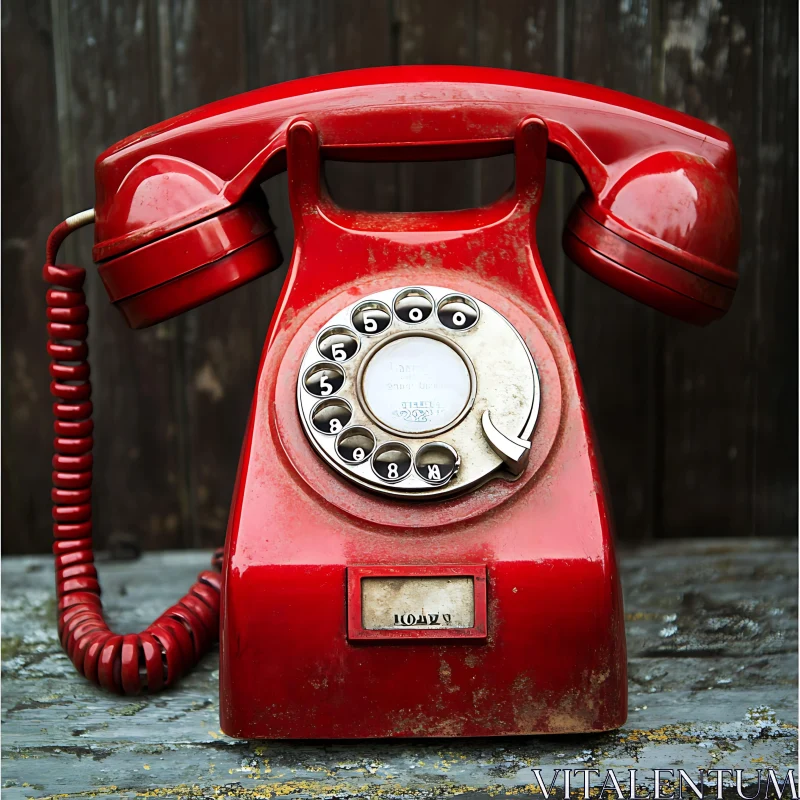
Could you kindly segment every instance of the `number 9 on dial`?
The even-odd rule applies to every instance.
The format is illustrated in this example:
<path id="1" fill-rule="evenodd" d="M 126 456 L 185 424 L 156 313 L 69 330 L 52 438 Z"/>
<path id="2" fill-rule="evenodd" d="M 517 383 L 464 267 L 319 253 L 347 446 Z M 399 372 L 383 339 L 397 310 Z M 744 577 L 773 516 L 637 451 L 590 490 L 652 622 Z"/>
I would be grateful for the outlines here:
<path id="1" fill-rule="evenodd" d="M 356 464 L 365 460 L 372 452 L 375 446 L 375 437 L 368 429 L 360 426 L 353 426 L 342 433 L 336 441 L 336 450 L 339 456 L 345 461 Z"/>

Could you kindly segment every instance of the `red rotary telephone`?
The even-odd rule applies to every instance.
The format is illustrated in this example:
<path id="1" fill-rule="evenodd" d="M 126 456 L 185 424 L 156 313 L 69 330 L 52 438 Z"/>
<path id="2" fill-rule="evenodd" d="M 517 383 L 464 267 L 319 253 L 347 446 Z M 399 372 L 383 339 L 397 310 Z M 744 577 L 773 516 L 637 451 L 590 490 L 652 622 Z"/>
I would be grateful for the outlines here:
<path id="1" fill-rule="evenodd" d="M 55 432 L 53 512 L 60 639 L 80 673 L 106 688 L 129 694 L 166 687 L 195 663 L 221 630 L 221 725 L 231 736 L 269 738 L 457 736 L 597 731 L 621 726 L 628 712 L 624 623 L 607 500 L 574 355 L 533 240 L 548 156 L 574 165 L 586 187 L 567 220 L 562 244 L 570 258 L 590 274 L 652 307 L 695 324 L 706 324 L 728 311 L 736 285 L 739 236 L 736 159 L 730 138 L 711 125 L 620 93 L 559 79 L 487 68 L 390 67 L 325 75 L 268 87 L 193 110 L 120 141 L 96 160 L 96 207 L 59 224 L 48 241 L 46 277 Z M 291 264 L 265 343 L 236 482 L 221 573 L 204 571 L 185 597 L 140 634 L 114 635 L 104 621 L 91 544 L 92 425 L 83 269 L 56 265 L 57 248 L 72 229 L 95 221 L 94 259 L 111 299 L 132 328 L 149 326 L 206 302 L 277 267 L 281 259 L 259 183 L 287 167 L 296 238 Z M 320 180 L 320 160 L 411 160 L 472 158 L 515 152 L 515 186 L 488 207 L 440 213 L 367 213 L 335 207 Z"/>

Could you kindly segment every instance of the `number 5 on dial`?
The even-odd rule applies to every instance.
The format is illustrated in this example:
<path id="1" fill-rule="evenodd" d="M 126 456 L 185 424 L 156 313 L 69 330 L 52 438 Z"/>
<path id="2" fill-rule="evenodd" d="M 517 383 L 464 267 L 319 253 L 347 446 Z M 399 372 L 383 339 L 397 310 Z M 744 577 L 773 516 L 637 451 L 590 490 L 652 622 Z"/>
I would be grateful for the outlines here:
<path id="1" fill-rule="evenodd" d="M 388 307 L 384 303 L 377 301 L 368 301 L 357 306 L 352 315 L 352 322 L 357 331 L 369 335 L 373 335 L 381 332 L 387 329 L 391 322 L 391 313 Z"/>
<path id="2" fill-rule="evenodd" d="M 377 320 L 373 317 L 373 312 L 365 311 L 362 316 L 363 324 L 365 332 L 370 333 L 375 333 L 378 329 L 378 324 Z"/>
<path id="3" fill-rule="evenodd" d="M 355 334 L 349 329 L 342 327 L 325 330 L 320 336 L 318 344 L 318 349 L 323 358 L 339 362 L 343 362 L 353 357 L 358 349 L 358 341 Z"/>

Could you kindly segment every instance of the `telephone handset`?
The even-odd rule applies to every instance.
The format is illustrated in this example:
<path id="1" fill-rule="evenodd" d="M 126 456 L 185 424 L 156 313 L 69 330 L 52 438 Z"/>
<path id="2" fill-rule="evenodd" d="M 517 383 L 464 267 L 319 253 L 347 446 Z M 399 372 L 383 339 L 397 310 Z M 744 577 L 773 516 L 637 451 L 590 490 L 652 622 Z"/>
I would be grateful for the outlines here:
<path id="1" fill-rule="evenodd" d="M 627 703 L 624 625 L 606 496 L 572 349 L 533 240 L 548 156 L 576 166 L 586 189 L 567 220 L 563 244 L 572 261 L 605 282 L 666 313 L 703 325 L 726 313 L 736 287 L 739 225 L 735 152 L 728 136 L 713 126 L 626 95 L 569 81 L 502 70 L 459 67 L 388 67 L 319 76 L 269 87 L 199 108 L 125 139 L 97 158 L 95 209 L 69 218 L 52 232 L 47 249 L 48 325 L 55 421 L 53 510 L 60 639 L 81 674 L 107 688 L 124 693 L 160 690 L 189 669 L 216 638 L 221 618 L 221 725 L 229 735 L 260 738 L 487 735 L 606 730 L 623 724 Z M 265 342 L 234 493 L 221 574 L 204 571 L 186 596 L 140 634 L 114 635 L 104 621 L 91 543 L 92 425 L 83 269 L 54 263 L 62 239 L 79 226 L 95 222 L 94 258 L 110 297 L 132 327 L 151 326 L 273 270 L 282 260 L 259 183 L 287 167 L 295 237 L 291 266 Z M 514 152 L 515 180 L 511 192 L 488 207 L 441 213 L 373 214 L 336 208 L 320 182 L 321 159 L 382 160 L 465 158 Z"/>

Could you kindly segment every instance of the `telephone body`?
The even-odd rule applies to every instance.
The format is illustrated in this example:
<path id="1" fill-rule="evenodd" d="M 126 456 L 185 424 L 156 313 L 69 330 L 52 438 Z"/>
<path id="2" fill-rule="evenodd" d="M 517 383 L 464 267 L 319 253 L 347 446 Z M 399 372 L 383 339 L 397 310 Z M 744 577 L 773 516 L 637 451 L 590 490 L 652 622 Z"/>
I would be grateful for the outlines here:
<path id="1" fill-rule="evenodd" d="M 79 672 L 111 690 L 128 693 L 161 689 L 188 670 L 221 630 L 220 708 L 222 729 L 231 736 L 255 738 L 334 738 L 496 735 L 599 731 L 619 727 L 628 714 L 623 607 L 605 488 L 571 343 L 539 258 L 534 234 L 548 156 L 574 164 L 586 187 L 566 223 L 563 244 L 573 261 L 599 279 L 663 312 L 702 325 L 726 313 L 736 287 L 739 228 L 736 161 L 731 139 L 712 125 L 626 95 L 566 80 L 482 67 L 387 67 L 318 76 L 260 89 L 188 112 L 123 140 L 97 158 L 95 209 L 62 222 L 47 244 L 48 313 L 56 421 L 54 511 L 60 636 Z M 94 260 L 112 301 L 134 329 L 165 320 L 276 268 L 281 259 L 259 182 L 286 168 L 296 238 L 291 263 L 265 342 L 234 491 L 221 574 L 204 572 L 187 595 L 141 634 L 115 635 L 104 623 L 91 547 L 91 411 L 82 269 L 56 264 L 57 247 L 71 229 L 95 221 Z M 515 183 L 506 195 L 487 207 L 436 213 L 369 213 L 336 207 L 321 181 L 321 159 L 388 160 L 467 158 L 512 152 L 515 156 Z"/>

